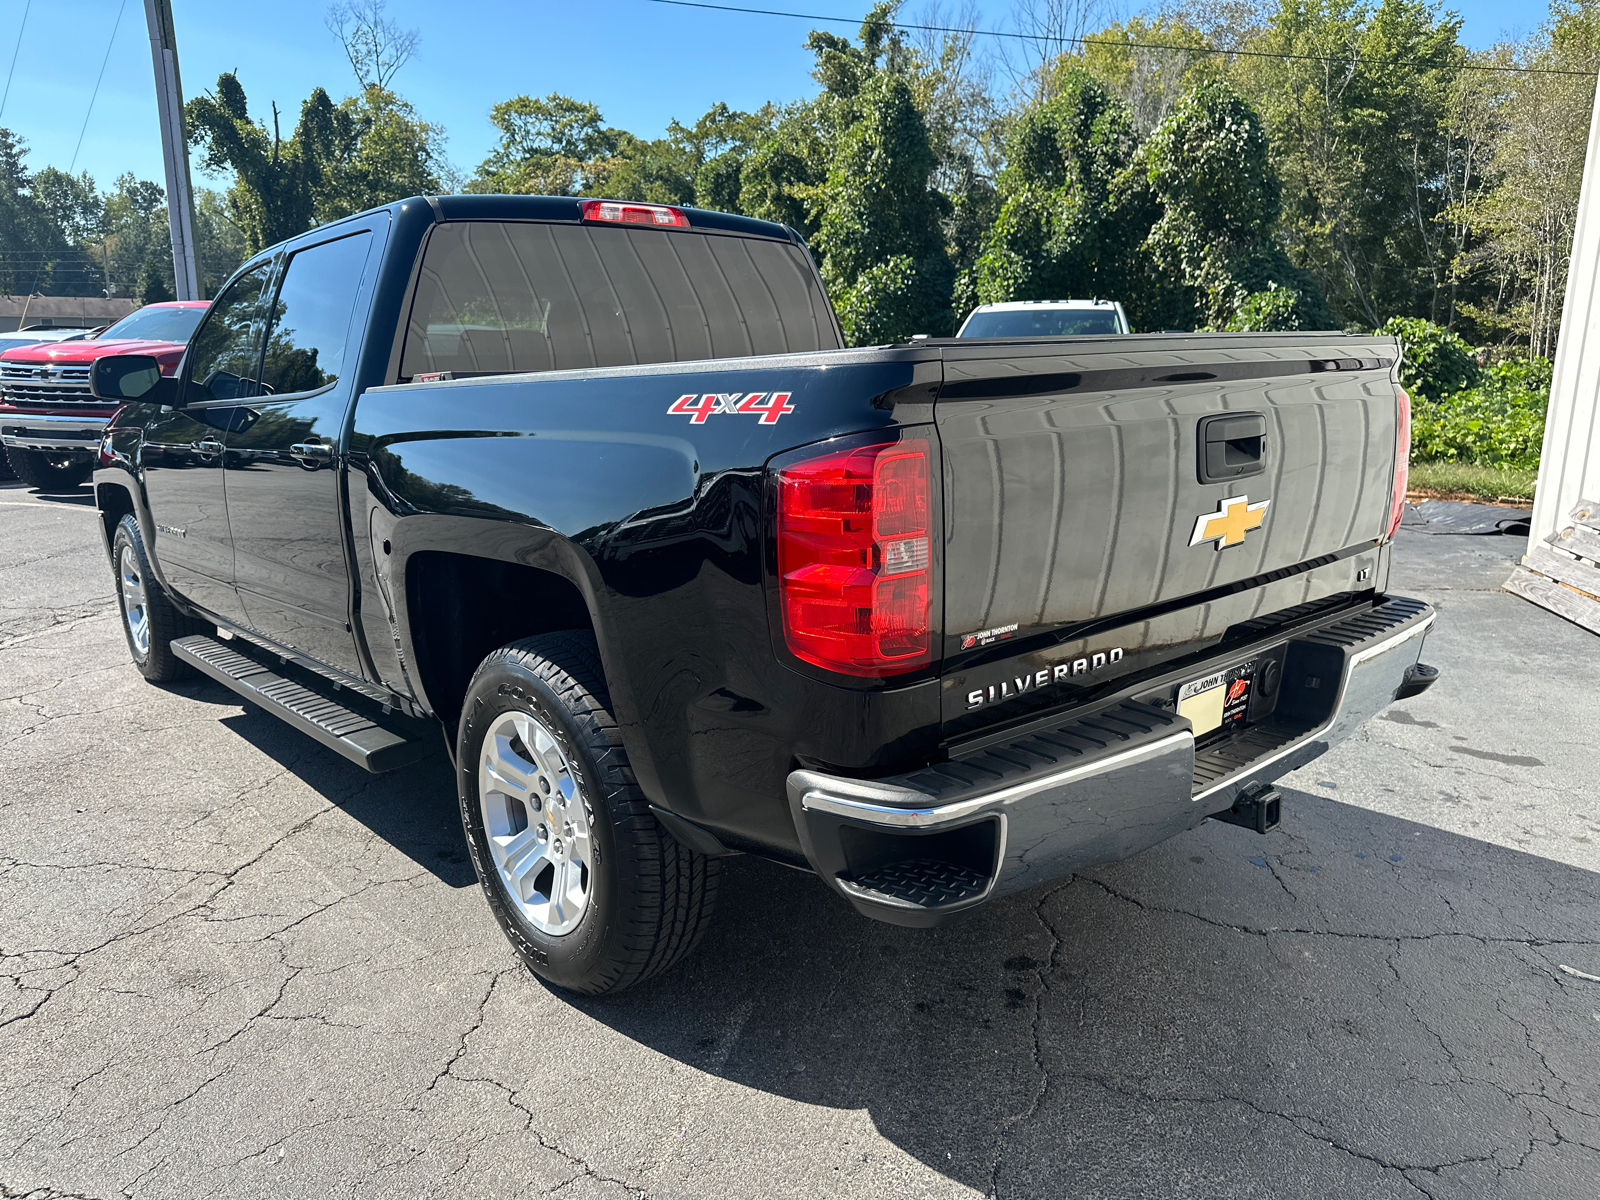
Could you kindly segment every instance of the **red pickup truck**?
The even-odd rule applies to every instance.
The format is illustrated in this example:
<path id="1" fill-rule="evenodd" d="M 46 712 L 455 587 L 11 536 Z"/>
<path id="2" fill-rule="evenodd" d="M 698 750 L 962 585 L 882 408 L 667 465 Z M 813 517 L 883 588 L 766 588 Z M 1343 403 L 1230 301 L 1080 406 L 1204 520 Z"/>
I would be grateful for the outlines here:
<path id="1" fill-rule="evenodd" d="M 91 396 L 88 374 L 92 363 L 103 356 L 135 354 L 154 357 L 168 376 L 176 370 L 186 344 L 210 303 L 206 301 L 176 301 L 146 305 L 108 328 L 96 339 L 31 345 L 0 354 L 0 441 L 14 473 L 27 484 L 46 490 L 63 490 L 78 487 L 92 473 L 100 437 L 116 408 Z"/>

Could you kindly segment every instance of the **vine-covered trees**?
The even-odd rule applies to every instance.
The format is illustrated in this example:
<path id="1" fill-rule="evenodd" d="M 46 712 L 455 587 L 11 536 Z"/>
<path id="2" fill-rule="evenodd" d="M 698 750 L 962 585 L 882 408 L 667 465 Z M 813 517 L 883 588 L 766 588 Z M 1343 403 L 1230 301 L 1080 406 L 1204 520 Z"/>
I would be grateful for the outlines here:
<path id="1" fill-rule="evenodd" d="M 1336 328 L 1316 281 L 1291 263 L 1278 237 L 1281 184 L 1269 160 L 1267 137 L 1253 110 L 1224 82 L 1207 82 L 1190 91 L 1141 148 L 1140 160 L 1160 212 L 1144 242 L 1158 272 L 1189 290 L 1197 324 L 1218 329 L 1233 323 L 1255 329 Z"/>
<path id="2" fill-rule="evenodd" d="M 825 180 L 816 194 L 822 210 L 816 241 L 825 279 L 847 337 L 856 345 L 903 339 L 915 333 L 943 334 L 949 331 L 952 272 L 941 229 L 948 202 L 928 184 L 936 163 L 925 125 L 905 77 L 892 71 L 874 72 L 857 94 L 854 118 L 833 152 Z"/>
<path id="3" fill-rule="evenodd" d="M 1131 107 L 1087 71 L 1072 68 L 1059 74 L 1054 96 L 1018 117 L 1007 143 L 1007 165 L 999 180 L 1000 212 L 976 265 L 957 287 L 958 307 L 1020 299 L 1108 296 L 1122 300 L 1136 328 L 1240 326 L 1253 329 L 1328 328 L 1334 326 L 1315 281 L 1291 263 L 1277 237 L 1280 188 L 1260 122 L 1245 102 L 1223 82 L 1205 82 L 1191 90 L 1141 144 Z"/>
<path id="4" fill-rule="evenodd" d="M 1551 0 L 1550 18 L 1531 35 L 1477 54 L 1461 46 L 1459 19 L 1430 0 L 1170 0 L 1082 39 L 1034 5 L 1040 50 L 1008 93 L 992 85 L 972 32 L 897 27 L 893 0 L 875 4 L 853 37 L 812 32 L 816 96 L 743 113 L 720 103 L 647 139 L 608 125 L 596 104 L 559 93 L 514 96 L 490 110 L 497 142 L 467 180 L 446 163 L 442 128 L 423 120 L 393 88 L 393 76 L 418 49 L 418 34 L 387 19 L 383 0 L 345 0 L 328 16 L 360 87 L 339 103 L 319 88 L 302 104 L 292 132 L 274 104 L 252 116 L 240 80 L 228 74 L 187 109 L 201 167 L 229 173 L 227 194 L 197 193 L 197 243 L 203 277 L 217 284 L 248 251 L 364 208 L 439 189 L 600 196 L 737 211 L 793 226 L 811 244 L 852 340 L 949 333 L 977 302 L 1096 295 L 1121 300 L 1137 328 L 1374 328 L 1395 315 L 1430 320 L 1470 338 L 1550 355 L 1557 335 L 1600 52 L 1600 0 Z M 87 176 L 23 169 L 21 144 L 0 133 L 0 286 L 160 296 L 170 284 L 158 187 L 131 180 L 102 195 Z"/>
<path id="5" fill-rule="evenodd" d="M 1059 79 L 1052 98 L 1020 115 L 1006 144 L 1007 164 L 998 181 L 999 212 L 976 263 L 957 291 L 961 315 L 978 303 L 1100 295 L 1123 299 L 1136 266 L 1135 253 L 1149 219 L 1130 171 L 1137 147 L 1130 110 L 1089 73 L 1072 69 Z"/>
<path id="6" fill-rule="evenodd" d="M 413 195 L 436 193 L 443 189 L 439 171 L 443 163 L 441 127 L 418 119 L 412 106 L 394 92 L 372 84 L 357 95 L 343 99 L 333 112 L 333 139 L 316 192 L 315 220 L 326 222 Z"/>
<path id="7" fill-rule="evenodd" d="M 310 228 L 315 214 L 316 200 L 335 142 L 334 106 L 326 91 L 319 86 L 302 105 L 300 118 L 291 137 L 283 138 L 276 104 L 272 105 L 273 129 L 250 117 L 245 90 L 232 72 L 220 75 L 215 92 L 189 101 L 185 113 L 190 141 L 202 149 L 201 165 L 208 171 L 233 171 L 236 181 L 228 194 L 229 214 L 244 232 L 251 253 Z"/>

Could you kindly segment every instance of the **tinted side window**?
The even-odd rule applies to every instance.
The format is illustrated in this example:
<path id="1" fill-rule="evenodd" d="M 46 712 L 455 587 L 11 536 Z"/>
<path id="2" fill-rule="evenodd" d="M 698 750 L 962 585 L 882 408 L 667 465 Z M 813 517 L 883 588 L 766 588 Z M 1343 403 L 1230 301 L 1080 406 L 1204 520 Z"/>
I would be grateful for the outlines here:
<path id="1" fill-rule="evenodd" d="M 262 293 L 271 273 L 271 263 L 263 263 L 237 279 L 214 301 L 196 335 L 190 359 L 188 402 L 234 399 L 254 395 L 262 328 Z"/>
<path id="2" fill-rule="evenodd" d="M 401 375 L 446 370 L 461 374 L 554 370 L 810 351 L 838 346 L 827 303 L 808 257 L 798 245 L 757 238 L 688 234 L 605 226 L 469 221 L 436 226 L 423 260 L 402 357 Z"/>
<path id="3" fill-rule="evenodd" d="M 262 374 L 263 390 L 272 395 L 312 391 L 336 382 L 354 362 L 355 352 L 350 325 L 371 241 L 371 234 L 365 232 L 297 252 L 290 260 L 272 311 Z"/>

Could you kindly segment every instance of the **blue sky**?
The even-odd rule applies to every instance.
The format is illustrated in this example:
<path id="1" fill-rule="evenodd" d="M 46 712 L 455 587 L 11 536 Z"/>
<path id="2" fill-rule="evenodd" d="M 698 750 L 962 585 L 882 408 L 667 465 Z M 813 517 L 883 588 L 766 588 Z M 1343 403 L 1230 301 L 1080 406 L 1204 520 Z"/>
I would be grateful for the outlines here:
<path id="1" fill-rule="evenodd" d="M 389 0 L 390 16 L 422 33 L 421 51 L 395 82 L 424 118 L 445 125 L 450 159 L 469 172 L 493 145 L 487 114 L 492 103 L 520 93 L 563 92 L 598 104 L 609 122 L 645 137 L 658 136 L 672 117 L 691 121 L 719 99 L 739 109 L 800 98 L 815 91 L 803 37 L 816 22 L 665 7 L 642 0 L 555 4 L 536 0 Z M 83 133 L 75 169 L 90 171 L 104 188 L 122 171 L 160 181 L 161 167 L 150 52 L 141 0 L 0 0 L 0 70 L 11 74 L 0 123 L 28 141 L 30 167 L 68 167 Z M 207 90 L 222 71 L 237 70 L 256 115 L 267 116 L 275 100 L 290 132 L 305 96 L 320 83 L 338 99 L 354 86 L 339 46 L 323 24 L 328 0 L 272 0 L 272 4 L 173 0 L 184 86 L 189 97 Z M 1517 7 L 1514 23 L 1503 0 L 1466 0 L 1450 6 L 1464 17 L 1464 41 L 1477 48 L 1536 26 L 1545 14 L 1542 3 Z M 751 6 L 857 17 L 868 6 L 836 0 L 760 0 Z M 1010 0 L 977 0 L 982 26 L 1003 28 L 1011 8 Z M 102 61 L 106 67 L 85 133 L 85 119 Z M 914 21 L 921 4 L 911 0 L 902 11 Z"/>

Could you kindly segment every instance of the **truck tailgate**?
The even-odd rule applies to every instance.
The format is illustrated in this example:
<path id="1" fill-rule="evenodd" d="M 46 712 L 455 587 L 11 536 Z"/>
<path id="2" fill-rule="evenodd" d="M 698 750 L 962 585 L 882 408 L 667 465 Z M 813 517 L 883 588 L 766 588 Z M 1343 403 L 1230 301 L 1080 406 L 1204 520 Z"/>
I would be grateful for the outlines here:
<path id="1" fill-rule="evenodd" d="M 1116 338 L 947 345 L 936 418 L 945 468 L 945 648 L 942 717 L 947 736 L 956 737 L 1025 713 L 1088 698 L 1119 678 L 1216 649 L 1232 631 L 1270 629 L 1273 616 L 1347 603 L 1374 587 L 1389 515 L 1396 446 L 1395 343 L 1390 339 L 1304 333 Z"/>

